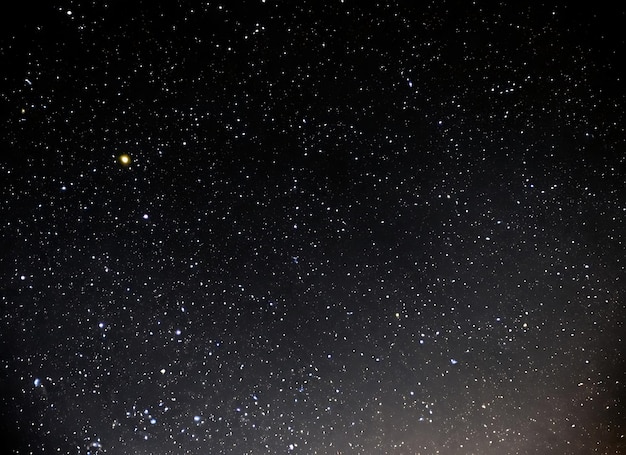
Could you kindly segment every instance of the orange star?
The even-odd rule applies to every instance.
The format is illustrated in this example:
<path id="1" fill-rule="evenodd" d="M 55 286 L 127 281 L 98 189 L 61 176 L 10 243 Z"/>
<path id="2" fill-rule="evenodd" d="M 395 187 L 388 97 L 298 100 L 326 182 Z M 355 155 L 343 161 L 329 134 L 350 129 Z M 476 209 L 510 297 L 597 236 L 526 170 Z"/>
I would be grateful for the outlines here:
<path id="1" fill-rule="evenodd" d="M 131 159 L 130 155 L 124 153 L 118 156 L 118 160 L 121 165 L 125 167 L 129 166 L 131 163 Z"/>

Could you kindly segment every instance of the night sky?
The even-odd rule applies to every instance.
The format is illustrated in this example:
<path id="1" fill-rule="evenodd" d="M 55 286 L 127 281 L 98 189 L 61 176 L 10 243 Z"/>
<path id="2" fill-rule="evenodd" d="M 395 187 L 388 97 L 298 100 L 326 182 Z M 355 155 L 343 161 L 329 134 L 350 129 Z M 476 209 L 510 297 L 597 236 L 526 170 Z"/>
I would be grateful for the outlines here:
<path id="1" fill-rule="evenodd" d="M 257 0 L 232 2 L 56 1 L 18 3 L 0 19 L 0 447 L 7 454 L 453 454 L 626 454 L 626 92 L 621 66 L 626 59 L 624 6 L 496 3 L 478 1 L 382 2 Z"/>

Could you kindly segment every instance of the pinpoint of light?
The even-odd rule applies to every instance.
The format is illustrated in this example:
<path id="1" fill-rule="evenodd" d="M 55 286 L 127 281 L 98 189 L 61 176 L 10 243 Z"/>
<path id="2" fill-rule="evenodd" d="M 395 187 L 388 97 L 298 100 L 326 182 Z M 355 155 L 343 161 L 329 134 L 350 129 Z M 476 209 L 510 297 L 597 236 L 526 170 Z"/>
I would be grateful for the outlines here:
<path id="1" fill-rule="evenodd" d="M 126 167 L 127 166 L 131 164 L 131 157 L 127 154 L 122 154 L 118 156 L 118 160 L 121 165 Z"/>

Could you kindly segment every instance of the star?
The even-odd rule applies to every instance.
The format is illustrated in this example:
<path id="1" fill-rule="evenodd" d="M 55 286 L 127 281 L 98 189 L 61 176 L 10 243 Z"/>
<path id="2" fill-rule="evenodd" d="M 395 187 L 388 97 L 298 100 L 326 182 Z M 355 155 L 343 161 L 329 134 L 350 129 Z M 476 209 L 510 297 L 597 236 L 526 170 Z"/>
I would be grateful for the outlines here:
<path id="1" fill-rule="evenodd" d="M 129 155 L 125 153 L 118 156 L 118 162 L 124 167 L 126 167 L 130 165 L 132 160 L 131 159 L 130 155 Z"/>

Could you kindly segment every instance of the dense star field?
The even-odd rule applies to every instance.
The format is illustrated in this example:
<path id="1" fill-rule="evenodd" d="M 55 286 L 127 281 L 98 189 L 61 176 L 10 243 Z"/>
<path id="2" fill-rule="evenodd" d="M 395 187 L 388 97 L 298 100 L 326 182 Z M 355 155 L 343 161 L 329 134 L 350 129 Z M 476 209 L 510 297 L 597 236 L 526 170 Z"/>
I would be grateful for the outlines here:
<path id="1" fill-rule="evenodd" d="M 538 4 L 444 1 L 421 2 L 295 1 L 54 1 L 41 5 L 22 1 L 14 12 L 1 15 L 0 46 L 0 445 L 6 454 L 455 454 L 626 454 L 626 308 L 626 92 L 620 68 L 626 58 L 624 6 Z"/>

